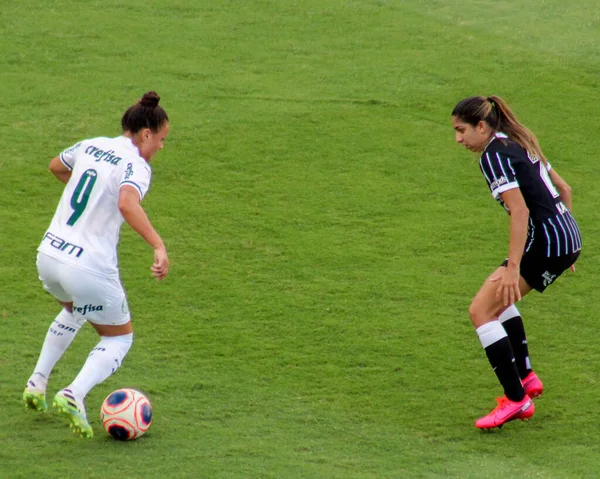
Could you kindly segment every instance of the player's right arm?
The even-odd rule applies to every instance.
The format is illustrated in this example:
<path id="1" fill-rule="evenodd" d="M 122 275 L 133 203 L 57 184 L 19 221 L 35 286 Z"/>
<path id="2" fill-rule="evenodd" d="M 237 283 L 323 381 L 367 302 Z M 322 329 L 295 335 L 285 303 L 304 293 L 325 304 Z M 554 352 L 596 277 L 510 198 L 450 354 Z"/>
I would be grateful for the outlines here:
<path id="1" fill-rule="evenodd" d="M 68 183 L 73 169 L 77 161 L 77 155 L 85 142 L 80 142 L 65 150 L 58 156 L 54 158 L 50 161 L 49 168 L 56 178 L 60 180 L 63 183 Z"/>
<path id="2" fill-rule="evenodd" d="M 165 246 L 161 238 L 152 225 L 140 203 L 140 196 L 138 190 L 131 186 L 123 185 L 119 191 L 118 207 L 124 219 L 154 250 L 154 263 L 151 268 L 154 277 L 160 280 L 167 276 L 169 265 L 167 253 Z"/>
<path id="3" fill-rule="evenodd" d="M 51 160 L 49 165 L 49 169 L 54 176 L 61 182 L 66 184 L 69 180 L 73 171 L 67 167 L 61 160 L 59 155 Z"/>

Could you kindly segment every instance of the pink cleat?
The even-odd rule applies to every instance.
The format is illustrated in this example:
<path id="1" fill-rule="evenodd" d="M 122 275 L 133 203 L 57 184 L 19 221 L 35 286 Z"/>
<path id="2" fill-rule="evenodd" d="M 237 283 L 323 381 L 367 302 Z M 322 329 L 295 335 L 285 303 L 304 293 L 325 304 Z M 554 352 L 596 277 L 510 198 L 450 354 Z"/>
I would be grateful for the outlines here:
<path id="1" fill-rule="evenodd" d="M 491 429 L 496 427 L 500 427 L 507 422 L 517 419 L 523 420 L 528 419 L 534 414 L 535 408 L 534 403 L 527 394 L 522 400 L 517 402 L 509 400 L 506 396 L 497 399 L 498 405 L 492 412 L 476 421 L 475 426 L 480 429 Z"/>
<path id="2" fill-rule="evenodd" d="M 535 372 L 532 371 L 521 381 L 527 395 L 531 398 L 540 397 L 543 393 L 543 384 Z"/>

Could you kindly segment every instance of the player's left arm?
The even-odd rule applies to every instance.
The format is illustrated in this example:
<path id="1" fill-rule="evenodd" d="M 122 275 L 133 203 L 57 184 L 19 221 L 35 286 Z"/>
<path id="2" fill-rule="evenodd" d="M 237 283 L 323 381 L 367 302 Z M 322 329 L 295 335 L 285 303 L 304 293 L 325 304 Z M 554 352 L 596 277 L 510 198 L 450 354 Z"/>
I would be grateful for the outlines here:
<path id="1" fill-rule="evenodd" d="M 505 273 L 501 279 L 497 292 L 498 299 L 502 299 L 505 305 L 510 305 L 521 299 L 519 286 L 520 272 L 520 264 L 527 240 L 528 232 L 529 211 L 522 194 L 519 188 L 512 188 L 505 191 L 500 194 L 501 198 L 504 203 L 510 210 L 510 235 L 508 261 Z"/>
<path id="2" fill-rule="evenodd" d="M 120 187 L 118 201 L 118 207 L 124 219 L 154 250 L 154 263 L 151 268 L 154 277 L 160 280 L 165 278 L 168 273 L 169 263 L 167 252 L 163 241 L 152 225 L 140 203 L 141 200 L 139 192 L 136 188 L 128 185 L 124 185 Z"/>
<path id="3" fill-rule="evenodd" d="M 57 156 L 50 161 L 49 168 L 52 174 L 61 182 L 66 184 L 69 180 L 71 178 L 72 170 L 67 167 L 61 160 L 59 156 Z"/>
<path id="4" fill-rule="evenodd" d="M 552 182 L 558 191 L 565 206 L 570 210 L 572 210 L 572 193 L 571 188 L 561 176 L 552 168 L 549 171 L 550 179 L 551 177 Z"/>
<path id="5" fill-rule="evenodd" d="M 554 169 L 553 167 L 548 170 L 551 180 L 558 191 L 565 206 L 572 212 L 572 191 L 570 186 L 566 182 Z M 574 264 L 570 268 L 572 272 L 576 272 L 576 268 Z"/>

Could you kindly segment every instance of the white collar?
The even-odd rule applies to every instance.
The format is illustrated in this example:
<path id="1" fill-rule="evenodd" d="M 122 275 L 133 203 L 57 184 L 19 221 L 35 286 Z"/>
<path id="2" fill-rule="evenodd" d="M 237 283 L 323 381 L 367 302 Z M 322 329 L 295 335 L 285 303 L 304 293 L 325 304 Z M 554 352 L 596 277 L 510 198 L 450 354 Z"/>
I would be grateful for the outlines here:
<path id="1" fill-rule="evenodd" d="M 496 139 L 504 139 L 508 138 L 508 135 L 502 132 L 495 132 L 492 137 L 489 141 L 484 149 L 485 152 L 485 149 Z"/>

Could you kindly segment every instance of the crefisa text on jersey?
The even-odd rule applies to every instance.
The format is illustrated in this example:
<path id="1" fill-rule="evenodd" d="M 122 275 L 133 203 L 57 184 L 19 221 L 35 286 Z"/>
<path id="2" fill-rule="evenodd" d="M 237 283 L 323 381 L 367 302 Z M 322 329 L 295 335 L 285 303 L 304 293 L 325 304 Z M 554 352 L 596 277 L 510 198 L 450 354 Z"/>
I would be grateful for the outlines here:
<path id="1" fill-rule="evenodd" d="M 91 145 L 86 148 L 85 153 L 96 158 L 95 162 L 103 161 L 109 163 L 113 165 L 116 165 L 123 159 L 120 157 L 113 156 L 114 150 L 103 151 L 94 146 Z"/>
<path id="2" fill-rule="evenodd" d="M 74 254 L 78 258 L 84 252 L 83 248 L 77 245 L 67 242 L 63 239 L 55 235 L 48 231 L 44 237 L 44 240 L 48 239 L 50 241 L 50 245 L 56 249 L 64 252 L 66 251 L 68 255 Z M 70 249 L 67 251 L 68 247 Z"/>

